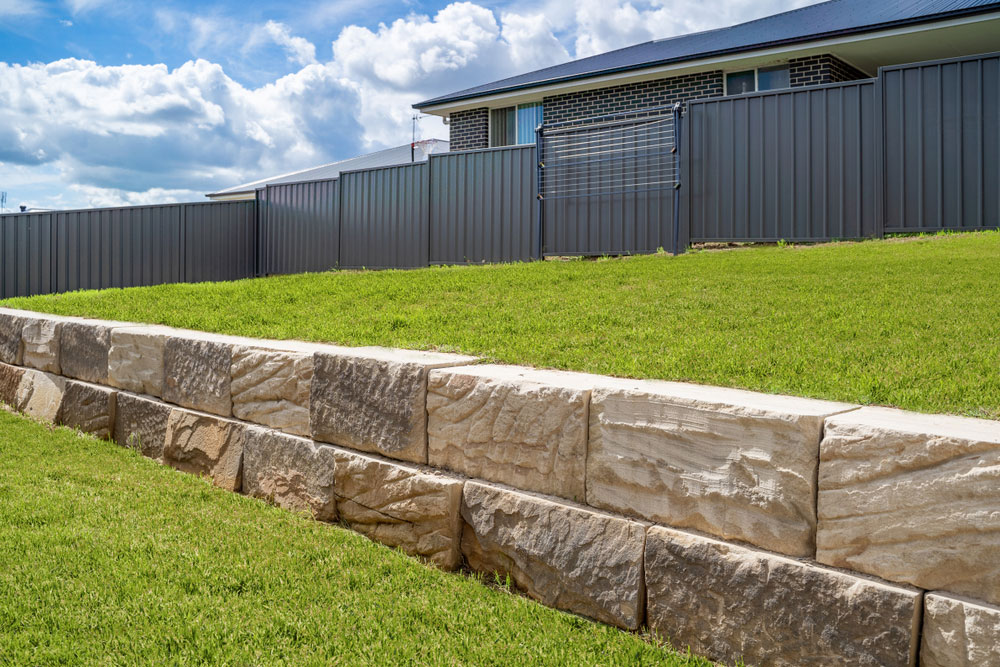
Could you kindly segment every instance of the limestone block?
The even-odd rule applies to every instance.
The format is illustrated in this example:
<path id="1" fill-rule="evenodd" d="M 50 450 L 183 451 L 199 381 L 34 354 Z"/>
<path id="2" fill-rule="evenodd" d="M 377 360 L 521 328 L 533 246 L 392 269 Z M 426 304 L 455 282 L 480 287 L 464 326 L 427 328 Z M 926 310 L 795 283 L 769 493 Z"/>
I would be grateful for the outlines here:
<path id="1" fill-rule="evenodd" d="M 592 393 L 587 471 L 587 504 L 685 528 L 691 528 L 795 556 L 813 556 L 815 541 L 815 479 L 824 417 L 856 407 L 845 404 L 670 382 L 617 380 L 609 379 Z"/>
<path id="2" fill-rule="evenodd" d="M 243 475 L 243 494 L 268 500 L 281 507 L 297 510 L 308 510 L 317 520 L 330 521 L 336 518 L 334 491 L 334 452 L 332 447 L 317 444 L 309 440 L 261 428 L 248 428 L 244 450 Z"/>
<path id="3" fill-rule="evenodd" d="M 92 384 L 70 380 L 66 382 L 61 404 L 56 419 L 58 423 L 104 439 L 110 438 L 114 425 L 116 390 Z"/>
<path id="4" fill-rule="evenodd" d="M 314 439 L 345 446 L 362 451 L 381 453 L 392 458 L 419 463 L 427 462 L 426 407 L 426 382 L 428 370 L 471 363 L 475 358 L 457 355 L 374 348 L 358 348 L 336 352 L 317 352 L 314 356 L 314 370 L 311 388 L 311 432 Z"/>
<path id="5" fill-rule="evenodd" d="M 973 601 L 935 593 L 927 593 L 924 599 L 924 611 L 920 661 L 921 667 L 1000 667 L 1000 608 Z"/>
<path id="6" fill-rule="evenodd" d="M 400 549 L 408 554 L 425 558 L 438 567 L 447 570 L 455 569 L 461 562 L 460 546 L 462 525 L 460 511 L 463 481 L 415 466 L 396 463 L 335 447 L 335 491 L 339 518 L 353 529 L 378 542 Z"/>
<path id="7" fill-rule="evenodd" d="M 22 332 L 23 354 L 23 364 L 28 367 L 56 374 L 61 374 L 60 355 L 60 339 L 63 320 L 48 318 L 27 318 Z"/>
<path id="8" fill-rule="evenodd" d="M 239 491 L 241 487 L 242 458 L 247 427 L 241 423 L 205 414 L 174 408 L 168 418 L 163 455 L 164 462 L 180 471 L 211 477 L 215 486 L 232 491 Z"/>
<path id="9" fill-rule="evenodd" d="M 14 408 L 38 420 L 46 422 L 55 422 L 58 416 L 66 386 L 65 378 L 40 371 L 24 369 L 22 378 L 18 388 Z"/>
<path id="10" fill-rule="evenodd" d="M 108 358 L 109 369 L 108 376 L 109 384 L 129 391 L 158 397 L 162 395 L 164 382 L 164 347 L 173 330 L 164 327 L 130 327 L 114 329 L 111 333 L 111 345 Z"/>
<path id="11" fill-rule="evenodd" d="M 233 350 L 231 373 L 232 377 L 233 416 L 302 436 L 309 436 L 309 409 L 310 387 L 313 369 L 313 360 L 311 354 L 285 352 L 271 349 L 236 346 Z"/>
<path id="12" fill-rule="evenodd" d="M 135 449 L 145 456 L 162 462 L 168 421 L 172 408 L 164 403 L 125 393 L 119 393 L 116 401 L 114 440 L 120 445 Z"/>
<path id="13" fill-rule="evenodd" d="M 448 468 L 473 477 L 508 484 L 519 489 L 560 496 L 580 502 L 584 501 L 589 399 L 594 376 L 511 366 L 483 365 L 431 371 L 428 376 L 428 461 L 431 465 Z"/>
<path id="14" fill-rule="evenodd" d="M 108 355 L 113 324 L 95 321 L 68 321 L 63 323 L 60 329 L 60 360 L 61 372 L 64 376 L 98 384 L 108 384 Z"/>
<path id="15" fill-rule="evenodd" d="M 164 349 L 164 378 L 163 399 L 175 404 L 224 416 L 232 415 L 231 382 L 232 345 L 224 340 L 193 335 L 189 337 L 172 336 L 166 341 Z"/>
<path id="16" fill-rule="evenodd" d="M 645 524 L 551 499 L 470 481 L 465 484 L 461 514 L 466 522 L 462 542 L 463 552 L 471 568 L 478 571 L 509 574 L 516 586 L 544 604 L 578 613 L 627 629 L 636 629 L 643 621 L 643 553 Z"/>
<path id="17" fill-rule="evenodd" d="M 22 333 L 25 321 L 18 311 L 12 311 L 8 309 L 0 309 L 0 363 L 16 365 L 21 365 L 23 358 Z"/>
<path id="18" fill-rule="evenodd" d="M 807 664 L 872 666 L 913 665 L 917 654 L 922 592 L 853 576 L 800 561 L 662 527 L 651 527 L 647 535 L 645 565 L 649 628 L 670 640 L 673 645 L 730 665 L 740 659 L 749 665 L 797 666 Z"/>
<path id="19" fill-rule="evenodd" d="M 20 385 L 25 371 L 21 368 L 0 362 L 0 404 L 4 404 L 12 408 L 17 406 L 18 389 Z"/>
<path id="20" fill-rule="evenodd" d="M 890 580 L 909 583 L 925 589 L 938 589 L 1000 604 L 1000 422 L 938 415 L 925 415 L 884 408 L 868 408 L 829 419 L 822 444 L 819 474 L 817 561 L 871 574 Z"/>

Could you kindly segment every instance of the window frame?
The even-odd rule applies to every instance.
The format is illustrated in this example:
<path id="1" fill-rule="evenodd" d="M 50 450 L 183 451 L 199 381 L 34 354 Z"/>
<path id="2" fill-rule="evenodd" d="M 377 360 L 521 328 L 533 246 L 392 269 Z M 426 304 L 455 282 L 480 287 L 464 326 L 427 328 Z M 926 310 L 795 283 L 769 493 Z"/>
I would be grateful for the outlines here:
<path id="1" fill-rule="evenodd" d="M 521 106 L 535 104 L 542 106 L 544 114 L 544 101 L 528 102 L 500 107 L 488 107 L 487 148 L 497 148 L 532 145 L 531 143 L 524 144 L 518 143 L 517 139 L 520 122 L 520 116 L 519 112 Z M 497 146 L 492 143 L 493 138 L 494 112 L 507 109 L 513 109 L 513 133 L 514 139 L 513 143 Z"/>
<path id="2" fill-rule="evenodd" d="M 779 64 L 728 71 L 723 72 L 724 93 L 724 97 L 736 96 L 761 92 L 767 92 L 781 90 L 787 90 L 791 87 L 791 75 L 789 63 L 777 63 Z M 759 87 L 759 69 L 774 69 L 782 67 L 789 69 L 789 86 L 785 88 L 773 88 L 766 91 L 761 91 Z M 730 74 L 736 74 L 743 73 L 752 71 L 754 76 L 754 90 L 746 93 L 730 93 L 728 79 Z"/>

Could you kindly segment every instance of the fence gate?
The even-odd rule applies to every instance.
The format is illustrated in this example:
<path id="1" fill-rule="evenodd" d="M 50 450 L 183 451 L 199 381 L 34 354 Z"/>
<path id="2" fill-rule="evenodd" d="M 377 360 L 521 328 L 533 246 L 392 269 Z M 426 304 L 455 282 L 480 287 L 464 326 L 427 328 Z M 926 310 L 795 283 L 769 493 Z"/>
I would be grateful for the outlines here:
<path id="1" fill-rule="evenodd" d="M 536 132 L 538 193 L 541 227 L 539 243 L 541 255 L 589 255 L 651 253 L 661 248 L 675 253 L 687 245 L 686 232 L 678 225 L 681 106 L 665 107 L 541 125 Z"/>

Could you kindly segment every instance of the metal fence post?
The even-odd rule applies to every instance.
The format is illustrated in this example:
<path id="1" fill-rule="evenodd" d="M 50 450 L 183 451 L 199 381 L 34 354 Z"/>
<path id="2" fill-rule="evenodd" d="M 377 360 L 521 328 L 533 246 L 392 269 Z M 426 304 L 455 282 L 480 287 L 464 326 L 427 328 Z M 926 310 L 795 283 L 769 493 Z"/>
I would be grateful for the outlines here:
<path id="1" fill-rule="evenodd" d="M 543 140 L 542 136 L 543 128 L 541 124 L 536 127 L 536 152 L 537 166 L 536 171 L 538 232 L 538 246 L 537 259 L 542 260 L 544 257 L 543 247 L 544 241 L 544 222 L 543 187 L 543 171 L 544 167 L 543 154 Z"/>
<path id="2" fill-rule="evenodd" d="M 681 145 L 682 117 L 682 104 L 678 102 L 673 106 L 674 128 L 674 145 L 672 150 L 674 165 L 673 219 L 673 242 L 672 253 L 675 257 L 681 253 L 679 246 L 680 214 L 680 188 L 682 187 L 681 178 L 679 149 Z"/>

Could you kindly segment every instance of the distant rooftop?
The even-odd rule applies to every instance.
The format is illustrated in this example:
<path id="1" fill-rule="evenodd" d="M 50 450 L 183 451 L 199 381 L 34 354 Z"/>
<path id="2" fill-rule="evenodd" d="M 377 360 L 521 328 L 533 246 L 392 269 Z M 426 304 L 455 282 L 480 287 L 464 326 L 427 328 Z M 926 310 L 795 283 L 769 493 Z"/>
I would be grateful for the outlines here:
<path id="1" fill-rule="evenodd" d="M 1000 9 L 1000 2 L 993 0 L 831 0 L 817 4 L 724 28 L 647 42 L 462 90 L 423 101 L 413 106 L 419 109 L 489 95 L 525 89 L 543 85 L 655 66 L 676 63 L 718 55 L 883 29 Z"/>
<path id="2" fill-rule="evenodd" d="M 206 195 L 211 198 L 224 198 L 229 196 L 252 193 L 268 185 L 332 179 L 337 177 L 342 172 L 410 163 L 412 161 L 421 162 L 427 160 L 429 155 L 449 151 L 449 141 L 437 139 L 428 139 L 415 142 L 411 148 L 411 143 L 311 168 L 262 179 L 238 185 Z"/>

